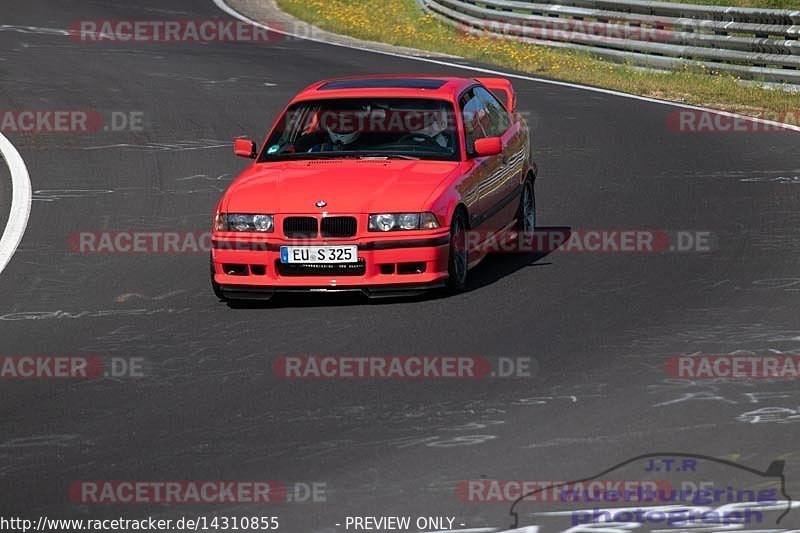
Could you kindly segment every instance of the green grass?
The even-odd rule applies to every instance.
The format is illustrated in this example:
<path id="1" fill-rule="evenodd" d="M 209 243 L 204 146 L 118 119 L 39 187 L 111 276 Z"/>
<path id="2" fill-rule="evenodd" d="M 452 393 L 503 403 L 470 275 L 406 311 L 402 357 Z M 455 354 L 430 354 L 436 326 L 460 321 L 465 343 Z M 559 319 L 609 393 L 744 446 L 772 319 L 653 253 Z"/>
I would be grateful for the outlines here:
<path id="1" fill-rule="evenodd" d="M 644 70 L 600 60 L 588 54 L 570 52 L 549 47 L 469 35 L 458 31 L 420 10 L 415 0 L 277 0 L 280 7 L 295 16 L 330 31 L 368 40 L 451 54 L 550 78 L 613 89 L 629 93 L 705 106 L 758 116 L 768 111 L 782 115 L 787 113 L 800 118 L 800 94 L 743 85 L 730 75 L 701 72 L 687 68 L 669 73 Z"/>

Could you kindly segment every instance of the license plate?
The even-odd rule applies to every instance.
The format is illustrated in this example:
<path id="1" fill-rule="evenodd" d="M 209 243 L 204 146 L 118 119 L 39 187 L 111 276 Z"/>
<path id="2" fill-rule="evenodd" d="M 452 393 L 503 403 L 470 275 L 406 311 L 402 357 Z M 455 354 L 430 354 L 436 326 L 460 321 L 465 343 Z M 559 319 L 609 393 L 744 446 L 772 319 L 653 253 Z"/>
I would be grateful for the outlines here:
<path id="1" fill-rule="evenodd" d="M 281 262 L 285 264 L 298 263 L 318 263 L 325 264 L 354 263 L 358 263 L 357 248 L 354 244 L 349 246 L 287 246 L 281 247 Z"/>

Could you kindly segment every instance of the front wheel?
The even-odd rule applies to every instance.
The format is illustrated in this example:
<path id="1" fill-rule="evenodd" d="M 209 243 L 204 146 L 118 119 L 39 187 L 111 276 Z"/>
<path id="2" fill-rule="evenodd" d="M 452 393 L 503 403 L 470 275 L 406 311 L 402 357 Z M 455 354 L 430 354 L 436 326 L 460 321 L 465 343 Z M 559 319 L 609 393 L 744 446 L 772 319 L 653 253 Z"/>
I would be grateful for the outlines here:
<path id="1" fill-rule="evenodd" d="M 467 282 L 468 266 L 467 225 L 465 216 L 462 211 L 457 211 L 453 217 L 450 227 L 450 241 L 448 265 L 448 273 L 447 288 L 454 293 L 461 292 L 466 289 Z"/>
<path id="2" fill-rule="evenodd" d="M 536 219 L 536 211 L 534 190 L 532 182 L 527 179 L 523 186 L 517 217 L 517 224 L 516 229 L 525 236 L 526 239 L 530 239 L 535 231 Z"/>

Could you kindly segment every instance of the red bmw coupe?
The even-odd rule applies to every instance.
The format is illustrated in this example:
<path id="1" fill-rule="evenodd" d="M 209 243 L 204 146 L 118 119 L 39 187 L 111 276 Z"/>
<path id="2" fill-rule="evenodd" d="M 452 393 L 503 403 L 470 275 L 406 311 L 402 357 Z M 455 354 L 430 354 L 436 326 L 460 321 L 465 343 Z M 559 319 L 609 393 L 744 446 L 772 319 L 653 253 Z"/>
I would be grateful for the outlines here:
<path id="1" fill-rule="evenodd" d="M 236 139 L 235 154 L 256 160 L 228 187 L 214 214 L 211 262 L 212 288 L 220 299 L 268 299 L 277 291 L 361 291 L 369 296 L 394 295 L 445 286 L 456 293 L 467 286 L 468 270 L 481 261 L 487 252 L 480 249 L 481 236 L 513 236 L 535 230 L 534 186 L 537 168 L 531 157 L 528 125 L 516 111 L 516 97 L 510 81 L 500 78 L 473 78 L 406 76 L 361 77 L 320 81 L 306 88 L 292 100 L 272 128 L 260 150 L 252 140 Z"/>

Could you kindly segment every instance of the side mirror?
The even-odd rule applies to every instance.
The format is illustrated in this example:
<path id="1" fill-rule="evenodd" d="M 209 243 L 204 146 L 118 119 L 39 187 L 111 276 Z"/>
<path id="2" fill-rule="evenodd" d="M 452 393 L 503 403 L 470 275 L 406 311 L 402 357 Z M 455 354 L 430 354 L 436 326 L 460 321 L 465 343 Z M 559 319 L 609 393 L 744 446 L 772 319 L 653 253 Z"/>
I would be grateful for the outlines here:
<path id="1" fill-rule="evenodd" d="M 255 142 L 250 140 L 244 139 L 236 139 L 234 142 L 234 151 L 236 156 L 249 158 L 254 159 L 257 155 L 257 146 Z"/>
<path id="2" fill-rule="evenodd" d="M 488 137 L 476 140 L 474 144 L 474 152 L 477 157 L 486 157 L 496 155 L 501 153 L 503 148 L 502 145 L 502 141 L 500 137 Z"/>

